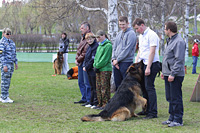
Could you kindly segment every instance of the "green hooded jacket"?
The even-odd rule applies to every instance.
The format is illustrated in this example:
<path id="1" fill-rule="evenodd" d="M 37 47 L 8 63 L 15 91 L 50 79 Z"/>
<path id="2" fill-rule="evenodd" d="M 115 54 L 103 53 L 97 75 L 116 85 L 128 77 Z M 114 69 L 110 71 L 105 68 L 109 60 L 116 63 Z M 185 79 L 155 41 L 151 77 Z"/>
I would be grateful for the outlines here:
<path id="1" fill-rule="evenodd" d="M 112 46 L 111 42 L 107 39 L 103 44 L 100 43 L 97 49 L 96 54 L 94 60 L 94 64 L 92 65 L 101 71 L 112 71 L 111 59 L 112 53 Z"/>

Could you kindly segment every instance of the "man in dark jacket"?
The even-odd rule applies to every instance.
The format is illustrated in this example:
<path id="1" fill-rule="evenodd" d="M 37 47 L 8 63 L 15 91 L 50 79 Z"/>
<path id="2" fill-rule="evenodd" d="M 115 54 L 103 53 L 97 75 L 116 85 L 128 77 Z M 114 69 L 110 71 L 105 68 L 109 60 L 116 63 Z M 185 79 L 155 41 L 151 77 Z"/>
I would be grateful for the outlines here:
<path id="1" fill-rule="evenodd" d="M 81 31 L 82 37 L 79 45 L 77 49 L 76 59 L 75 62 L 78 67 L 78 82 L 81 94 L 82 94 L 82 97 L 80 101 L 76 102 L 74 102 L 75 104 L 78 103 L 85 103 L 82 105 L 86 105 L 89 104 L 90 100 L 90 84 L 89 84 L 87 72 L 83 71 L 83 63 L 88 46 L 88 44 L 85 38 L 85 36 L 86 34 L 91 32 L 90 29 L 90 24 L 87 22 L 83 22 L 81 25 L 80 29 Z"/>
<path id="2" fill-rule="evenodd" d="M 183 113 L 183 109 L 182 92 L 181 87 L 182 89 L 182 83 L 184 79 L 185 71 L 184 72 L 185 58 L 185 54 L 186 44 L 182 37 L 177 32 L 177 26 L 175 22 L 167 22 L 165 25 L 165 33 L 168 37 L 164 55 L 162 63 L 162 71 L 161 78 L 166 81 L 165 82 L 165 89 L 166 99 L 169 103 L 169 113 L 170 115 L 168 120 L 161 123 L 164 125 L 168 125 L 168 127 L 181 126 L 183 126 L 183 119 L 182 121 Z"/>

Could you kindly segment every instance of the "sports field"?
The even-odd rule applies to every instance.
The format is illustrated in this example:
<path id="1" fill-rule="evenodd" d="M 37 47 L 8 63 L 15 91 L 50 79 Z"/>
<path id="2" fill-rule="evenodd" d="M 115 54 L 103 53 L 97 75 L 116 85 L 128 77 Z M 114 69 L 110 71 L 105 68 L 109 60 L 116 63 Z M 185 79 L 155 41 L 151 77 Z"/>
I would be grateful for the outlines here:
<path id="1" fill-rule="evenodd" d="M 193 132 L 197 133 L 200 132 L 200 102 L 191 102 L 189 101 L 196 82 L 199 75 L 186 74 L 183 84 L 184 118 L 183 116 L 184 126 L 182 127 L 177 127 L 169 128 L 166 126 L 161 124 L 162 121 L 167 120 L 168 116 L 168 104 L 165 99 L 164 85 L 164 81 L 157 77 L 156 80 L 156 84 L 158 103 L 158 119 L 143 120 L 142 117 L 132 118 L 123 122 L 113 122 L 109 121 L 103 122 L 81 122 L 80 119 L 83 115 L 99 113 L 101 111 L 88 108 L 75 104 L 74 101 L 80 100 L 81 96 L 78 86 L 77 80 L 68 80 L 66 76 L 63 75 L 59 76 L 51 76 L 55 73 L 52 67 L 52 63 L 48 62 L 44 63 L 40 62 L 40 63 L 19 62 L 19 69 L 14 72 L 10 88 L 10 98 L 16 101 L 12 104 L 6 104 L 0 103 L 0 133 L 40 133 L 59 132 L 63 133 L 67 132 L 72 133 L 89 133 L 87 132 L 96 133 L 109 133 L 122 132 L 126 133 L 145 132 L 182 132 Z M 70 68 L 76 65 L 74 64 L 70 64 Z M 142 110 L 141 109 L 137 109 L 136 113 Z M 200 68 L 197 68 L 197 72 L 200 72 Z M 190 73 L 192 68 L 187 71 Z"/>

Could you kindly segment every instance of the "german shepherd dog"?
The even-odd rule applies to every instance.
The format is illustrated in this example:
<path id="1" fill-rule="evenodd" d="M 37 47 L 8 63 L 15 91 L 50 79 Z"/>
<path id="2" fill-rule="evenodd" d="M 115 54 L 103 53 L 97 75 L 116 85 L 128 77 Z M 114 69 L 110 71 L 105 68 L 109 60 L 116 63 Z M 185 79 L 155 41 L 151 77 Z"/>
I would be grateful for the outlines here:
<path id="1" fill-rule="evenodd" d="M 63 60 L 63 52 L 57 52 L 57 58 L 54 60 L 53 67 L 55 71 L 55 75 L 56 74 L 60 75 L 62 70 Z"/>
<path id="2" fill-rule="evenodd" d="M 137 116 L 134 112 L 137 107 L 141 105 L 143 110 L 146 111 L 147 104 L 147 100 L 141 96 L 142 92 L 141 87 L 142 80 L 144 80 L 143 73 L 142 68 L 143 70 L 143 65 L 142 61 L 138 63 L 131 64 L 127 70 L 127 75 L 125 78 L 122 82 L 115 94 L 109 101 L 106 105 L 104 109 L 99 114 L 87 115 L 82 117 L 81 120 L 84 121 L 104 121 L 108 120 L 115 121 L 124 121 L 129 118 L 134 117 L 132 116 L 137 117 Z"/>

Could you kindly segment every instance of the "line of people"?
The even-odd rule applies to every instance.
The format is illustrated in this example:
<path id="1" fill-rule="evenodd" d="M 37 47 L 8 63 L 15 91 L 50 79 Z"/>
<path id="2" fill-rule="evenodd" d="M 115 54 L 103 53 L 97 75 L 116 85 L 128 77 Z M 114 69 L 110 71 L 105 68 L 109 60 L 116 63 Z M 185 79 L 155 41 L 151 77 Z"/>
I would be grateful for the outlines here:
<path id="1" fill-rule="evenodd" d="M 143 59 L 144 67 L 143 71 L 144 73 L 144 79 L 142 86 L 143 97 L 147 99 L 147 110 L 138 113 L 138 115 L 146 115 L 145 119 L 157 118 L 158 111 L 157 110 L 157 96 L 154 82 L 157 74 L 161 69 L 159 55 L 159 37 L 155 32 L 145 25 L 145 21 L 140 18 L 136 18 L 132 24 L 133 28 L 128 26 L 130 25 L 126 16 L 121 16 L 118 21 L 121 31 L 117 35 L 113 44 L 109 40 L 105 32 L 100 29 L 95 35 L 91 32 L 89 23 L 87 22 L 82 23 L 80 29 L 82 34 L 82 38 L 77 50 L 76 59 L 75 63 L 78 67 L 78 83 L 82 97 L 80 101 L 74 102 L 75 104 L 79 103 L 83 106 L 102 110 L 110 98 L 110 85 L 111 73 L 113 72 L 114 76 L 114 80 L 116 87 L 116 91 L 125 77 L 127 68 L 134 62 L 134 57 L 137 38 L 135 31 L 140 34 L 139 37 L 139 49 L 135 61 L 136 63 Z M 169 119 L 161 124 L 166 124 L 170 127 L 179 126 L 183 126 L 182 116 L 183 118 L 182 86 L 184 75 L 185 51 L 186 45 L 183 39 L 177 32 L 177 25 L 173 22 L 167 22 L 165 25 L 165 33 L 168 37 L 162 64 L 162 72 L 161 77 L 165 82 L 166 99 L 169 103 Z"/>
<path id="2" fill-rule="evenodd" d="M 133 62 L 137 38 L 133 29 L 129 25 L 128 18 L 122 15 L 119 19 L 119 26 L 121 30 L 116 37 L 115 42 L 112 44 L 104 31 L 100 30 L 95 35 L 91 32 L 89 23 L 87 22 L 82 23 L 80 29 L 82 34 L 82 38 L 77 50 L 76 59 L 75 63 L 78 67 L 78 83 L 82 97 L 80 101 L 73 103 L 82 103 L 83 106 L 102 110 L 110 98 L 110 85 L 111 73 L 114 72 L 114 81 L 117 88 L 126 75 L 126 70 L 131 63 Z M 169 103 L 169 113 L 170 115 L 167 121 L 161 123 L 170 127 L 179 126 L 183 125 L 183 112 L 182 89 L 182 84 L 185 74 L 184 68 L 185 60 L 185 54 L 186 44 L 180 34 L 177 33 L 177 26 L 175 22 L 165 22 L 165 33 L 169 38 L 165 41 L 167 42 L 162 63 L 162 72 L 161 77 L 165 82 L 165 87 L 166 99 Z M 139 50 L 135 62 L 143 59 L 144 67 L 143 71 L 144 73 L 144 82 L 142 87 L 143 95 L 147 100 L 147 110 L 145 111 L 139 112 L 139 115 L 146 115 L 145 119 L 157 118 L 158 111 L 157 110 L 157 99 L 155 86 L 154 84 L 156 76 L 160 69 L 159 56 L 159 37 L 155 32 L 145 25 L 145 21 L 140 18 L 136 18 L 132 25 L 139 34 Z M 4 103 L 14 103 L 9 97 L 9 92 L 10 82 L 14 69 L 14 63 L 17 70 L 18 66 L 16 55 L 16 50 L 15 43 L 10 39 L 11 31 L 8 27 L 3 30 L 3 36 L 0 42 L 0 57 L 1 79 L 1 96 L 0 101 Z M 68 52 L 66 47 L 65 49 L 63 44 L 66 42 L 61 42 L 63 49 L 64 48 L 66 55 Z M 66 34 L 62 34 L 62 41 L 66 40 Z M 114 66 L 112 71 L 112 65 Z"/>

